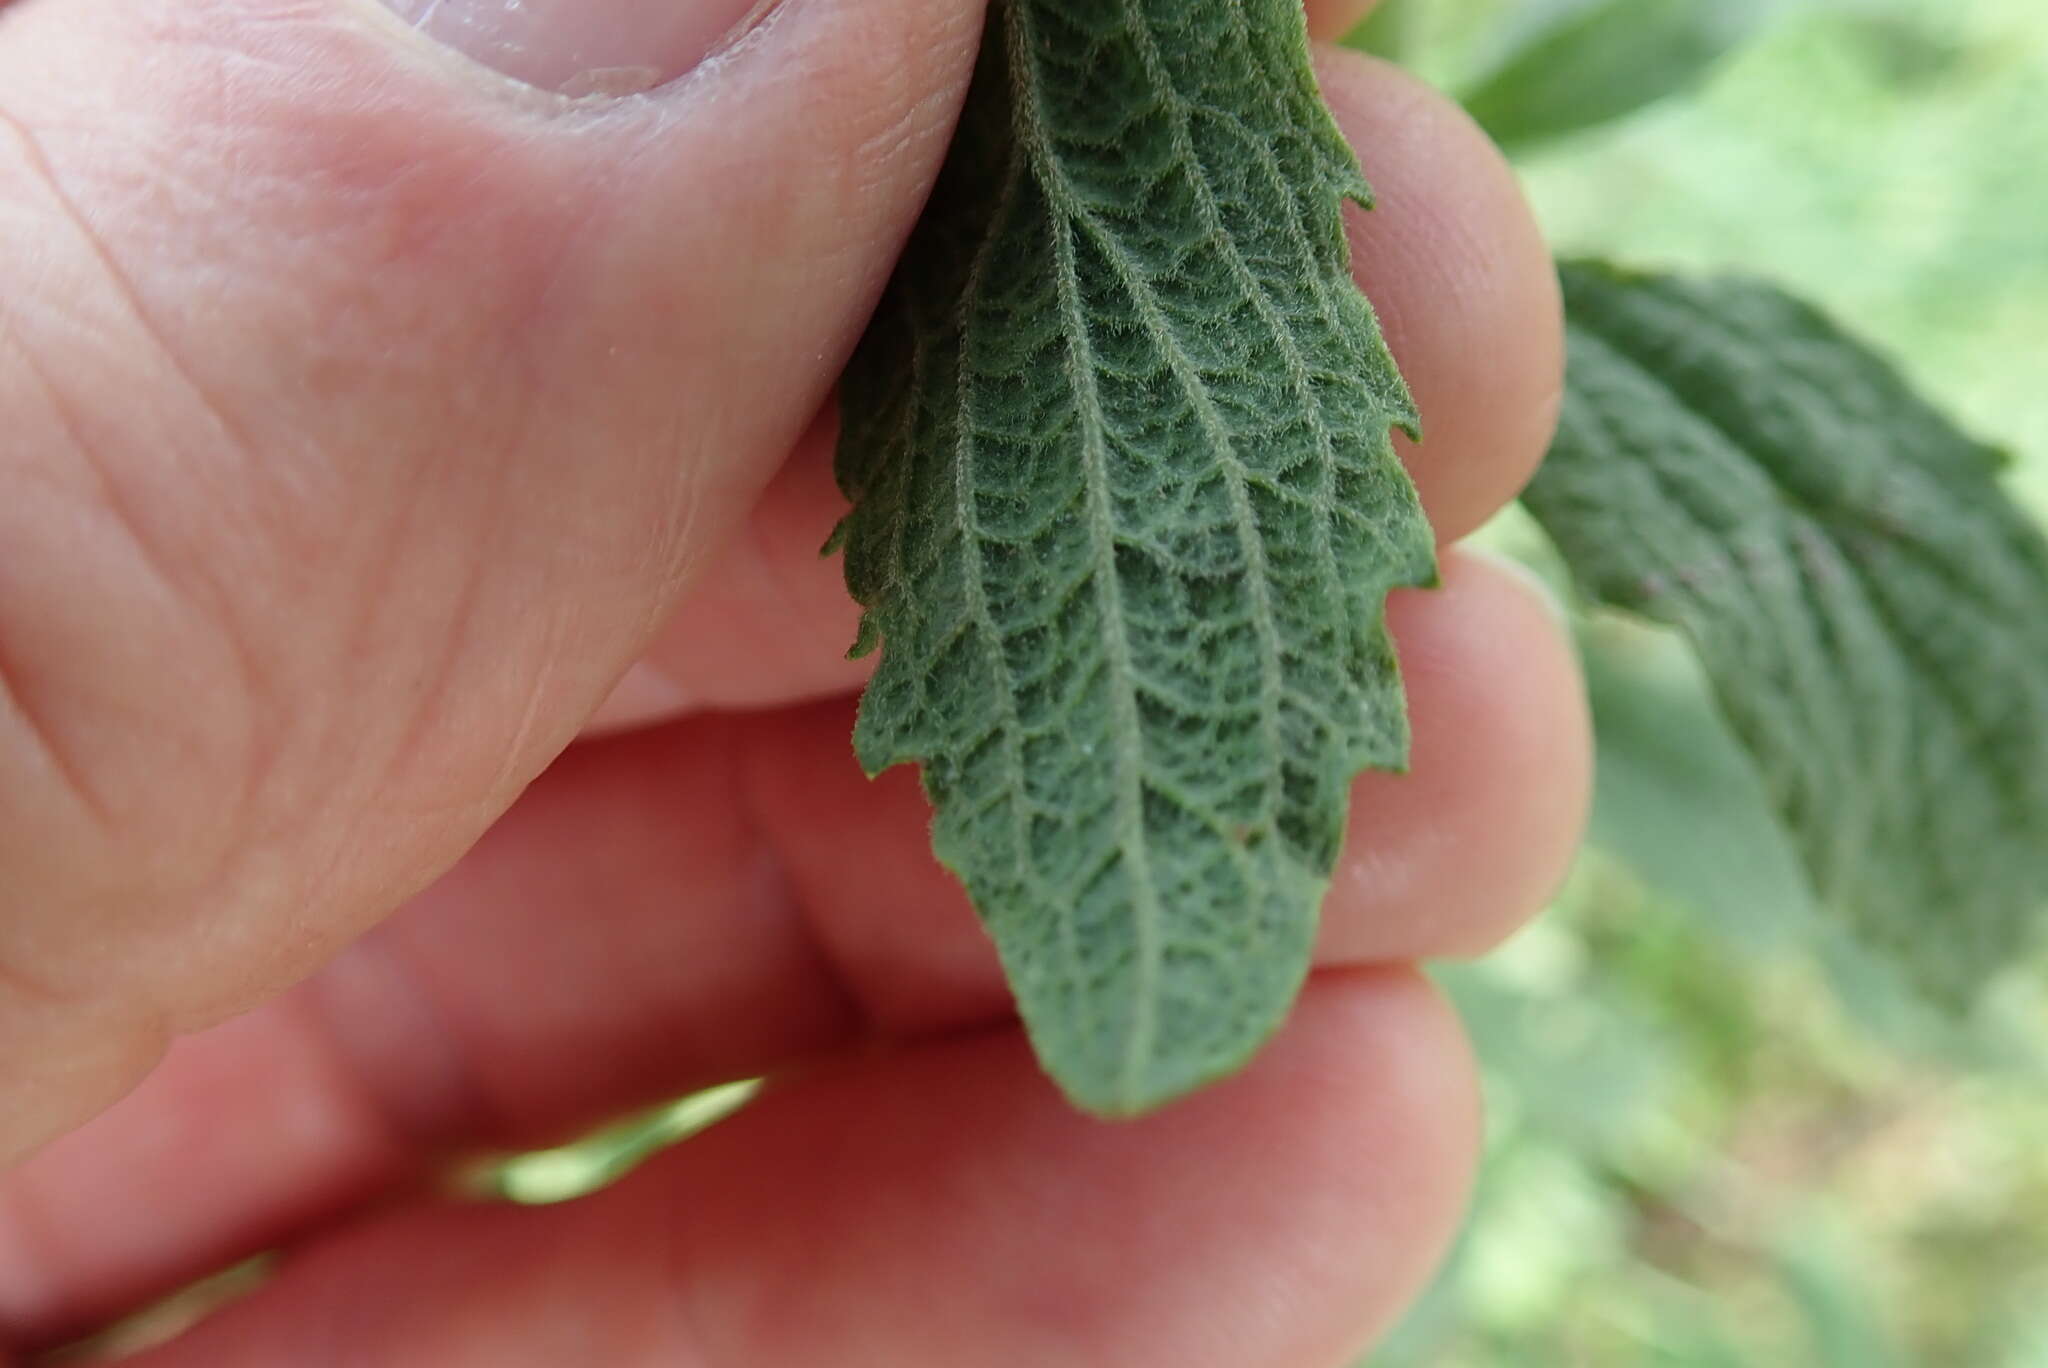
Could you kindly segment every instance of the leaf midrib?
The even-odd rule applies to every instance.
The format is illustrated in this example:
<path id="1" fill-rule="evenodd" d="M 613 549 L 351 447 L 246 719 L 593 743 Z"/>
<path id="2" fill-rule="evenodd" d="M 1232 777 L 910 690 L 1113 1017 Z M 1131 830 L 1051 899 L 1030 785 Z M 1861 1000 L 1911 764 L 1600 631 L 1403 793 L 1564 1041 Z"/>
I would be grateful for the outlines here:
<path id="1" fill-rule="evenodd" d="M 1133 1005 L 1121 1063 L 1119 1103 L 1132 1108 L 1143 1095 L 1143 1072 L 1153 1050 L 1158 1026 L 1156 1004 L 1162 947 L 1163 914 L 1144 836 L 1143 791 L 1145 765 L 1143 729 L 1129 681 L 1134 673 L 1129 643 L 1122 630 L 1121 588 L 1116 573 L 1113 515 L 1106 505 L 1109 491 L 1105 439 L 1086 314 L 1081 302 L 1071 233 L 1064 215 L 1054 235 L 1056 289 L 1065 321 L 1069 370 L 1082 431 L 1091 548 L 1099 567 L 1093 581 L 1101 603 L 1103 648 L 1111 666 L 1112 749 L 1116 765 L 1117 839 L 1130 880 L 1134 952 Z M 1045 139 L 1035 63 L 1036 43 L 1025 3 L 1014 1 L 1007 7 L 1017 111 L 1016 145 L 1035 168 L 1050 208 L 1060 211 L 1053 189 L 1053 159 Z"/>
<path id="2" fill-rule="evenodd" d="M 961 292 L 960 314 L 953 329 L 960 340 L 956 362 L 954 485 L 955 516 L 959 524 L 968 607 L 990 656 L 1002 746 L 1011 777 L 1007 787 L 1012 827 L 1013 875 L 1021 889 L 1043 898 L 1029 839 L 1029 817 L 1023 799 L 1028 790 L 1022 749 L 1023 727 L 1004 652 L 1003 640 L 990 605 L 980 549 L 982 539 L 972 490 L 973 430 L 970 415 L 974 387 L 971 349 L 966 345 L 967 318 L 1026 179 L 1027 159 L 1021 147 L 1013 144 L 986 237 L 978 247 Z M 1072 939 L 1071 917 L 1060 921 L 1061 948 L 1073 974 L 1079 975 L 1079 952 Z"/>
<path id="3" fill-rule="evenodd" d="M 1283 804 L 1284 739 L 1279 726 L 1282 701 L 1288 694 L 1282 672 L 1282 645 L 1271 595 L 1270 568 L 1249 493 L 1250 475 L 1192 360 L 1182 347 L 1155 293 L 1134 267 L 1116 235 L 1083 202 L 1064 172 L 1044 125 L 1033 28 L 1021 2 L 1010 9 L 1020 142 L 1028 148 L 1054 218 L 1057 288 L 1070 337 L 1069 366 L 1085 436 L 1091 544 L 1098 564 L 1095 579 L 1105 606 L 1104 645 L 1115 675 L 1112 704 L 1120 727 L 1129 727 L 1135 745 L 1119 749 L 1119 807 L 1127 829 L 1118 842 L 1145 889 L 1132 903 L 1141 1001 L 1150 1002 L 1162 947 L 1154 923 L 1162 916 L 1145 846 L 1142 796 L 1147 770 L 1134 697 L 1140 676 L 1123 633 L 1102 420 L 1087 315 L 1079 296 L 1074 231 L 1084 232 L 1107 262 L 1196 415 L 1224 476 L 1260 650 L 1261 694 L 1258 722 L 1270 764 L 1265 780 L 1266 801 L 1258 832 L 1268 836 Z M 1321 498 L 1314 503 L 1314 544 L 1324 589 L 1335 603 L 1346 599 L 1329 523 L 1334 502 L 1335 445 L 1316 400 L 1305 357 L 1228 230 L 1193 141 L 1187 102 L 1175 86 L 1145 17 L 1131 0 L 1122 0 L 1123 13 L 1151 87 L 1172 115 L 1172 147 L 1195 192 L 1207 235 L 1283 355 L 1290 385 L 1314 436 Z M 1307 260 L 1315 259 L 1298 223 L 1298 201 L 1267 148 L 1258 147 L 1262 168 L 1290 206 L 1286 231 Z M 1134 1090 L 1157 1029 L 1150 1011 L 1134 1022 L 1124 1072 L 1125 1086 Z M 1331 318 L 1327 283 L 1317 271 L 1313 285 L 1320 321 L 1339 333 L 1341 320 Z M 1252 883 L 1242 841 L 1226 840 L 1234 862 Z"/>

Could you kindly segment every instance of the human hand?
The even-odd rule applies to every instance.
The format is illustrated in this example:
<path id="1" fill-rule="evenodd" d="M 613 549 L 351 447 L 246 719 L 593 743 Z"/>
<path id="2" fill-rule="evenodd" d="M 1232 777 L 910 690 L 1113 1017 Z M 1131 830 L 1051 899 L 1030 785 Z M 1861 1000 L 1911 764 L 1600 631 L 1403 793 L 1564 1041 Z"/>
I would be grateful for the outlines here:
<path id="1" fill-rule="evenodd" d="M 838 513 L 823 404 L 937 168 L 977 45 L 975 0 L 790 0 L 721 44 L 751 0 L 656 6 L 609 0 L 409 3 L 433 32 L 545 86 L 652 94 L 567 101 L 481 72 L 365 0 L 0 0 L 0 985 L 0 1234 L 0 1345 L 26 1355 L 259 1249 L 292 1251 L 265 1290 L 139 1364 L 549 1364 L 1337 1365 L 1401 1309 L 1452 1232 L 1476 1144 L 1475 1083 L 1454 1022 L 1406 962 L 1488 946 L 1540 903 L 1568 859 L 1586 796 L 1586 731 L 1568 650 L 1538 598 L 1513 575 L 1453 551 L 1442 593 L 1400 596 L 1392 610 L 1416 710 L 1416 773 L 1364 779 L 1317 974 L 1291 1027 L 1244 1076 L 1136 1125 L 1075 1116 L 1036 1073 L 965 900 L 930 857 L 914 778 L 861 779 L 850 755 L 853 611 L 819 547 Z M 1415 469 L 1438 532 L 1455 540 L 1514 494 L 1545 446 L 1558 387 L 1559 326 L 1547 259 L 1502 163 L 1454 109 L 1391 70 L 1333 55 L 1324 79 L 1384 199 L 1355 229 L 1365 279 L 1432 427 Z M 537 1211 L 450 1204 L 429 1194 L 458 1155 L 550 1142 L 664 1095 L 762 1073 L 776 1080 L 750 1110 L 590 1201 Z M 1323 33 L 1356 17 L 1357 3 L 1311 6 Z"/>

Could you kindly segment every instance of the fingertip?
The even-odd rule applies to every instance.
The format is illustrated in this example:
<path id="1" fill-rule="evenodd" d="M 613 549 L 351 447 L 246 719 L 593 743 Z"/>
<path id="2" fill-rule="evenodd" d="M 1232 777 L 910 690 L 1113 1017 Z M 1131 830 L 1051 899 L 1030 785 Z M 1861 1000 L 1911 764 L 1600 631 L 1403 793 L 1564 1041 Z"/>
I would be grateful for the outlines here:
<path id="1" fill-rule="evenodd" d="M 1592 788 L 1591 727 L 1577 660 L 1555 602 L 1532 576 L 1482 553 L 1456 549 L 1445 556 L 1442 590 L 1398 595 L 1389 609 L 1411 701 L 1414 764 L 1409 775 L 1367 774 L 1355 788 L 1348 846 L 1333 881 L 1320 949 L 1323 962 L 1361 963 L 1478 954 L 1498 943 L 1546 904 L 1568 872 L 1582 836 Z"/>
<path id="2" fill-rule="evenodd" d="M 1317 1153 L 1297 1158 L 1305 1190 L 1322 1183 L 1345 1228 L 1338 1237 L 1344 1253 L 1330 1265 L 1334 1300 L 1355 1309 L 1351 1320 L 1332 1320 L 1327 1356 L 1289 1359 L 1285 1362 L 1351 1362 L 1385 1335 L 1425 1289 L 1457 1234 L 1468 1203 L 1483 1144 L 1483 1107 L 1477 1063 L 1457 1011 L 1431 981 L 1409 966 L 1320 970 L 1310 979 L 1286 1032 L 1250 1075 L 1277 1074 L 1267 1105 L 1286 1116 L 1291 1096 L 1321 1090 L 1332 1099 Z M 1231 1103 L 1225 1090 L 1217 1104 Z"/>
<path id="3" fill-rule="evenodd" d="M 1375 192 L 1376 208 L 1350 211 L 1347 221 L 1359 283 L 1373 303 L 1422 413 L 1424 440 L 1419 446 L 1396 438 L 1441 541 L 1451 542 L 1475 530 L 1515 497 L 1533 474 L 1549 444 L 1561 400 L 1563 367 L 1562 305 L 1551 254 L 1511 167 L 1485 134 L 1453 101 L 1392 65 L 1347 50 L 1325 49 L 1318 66 L 1323 89 L 1341 128 L 1357 150 Z"/>

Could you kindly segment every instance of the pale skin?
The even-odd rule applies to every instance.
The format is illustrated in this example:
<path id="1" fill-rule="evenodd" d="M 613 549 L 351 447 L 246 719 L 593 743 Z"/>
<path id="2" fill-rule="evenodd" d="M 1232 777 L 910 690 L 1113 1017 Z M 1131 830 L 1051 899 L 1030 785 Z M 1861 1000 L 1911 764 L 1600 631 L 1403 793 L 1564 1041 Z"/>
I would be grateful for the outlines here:
<path id="1" fill-rule="evenodd" d="M 1487 949 L 1540 907 L 1568 865 L 1587 799 L 1588 731 L 1568 644 L 1540 594 L 1492 561 L 1450 548 L 1444 590 L 1392 605 L 1417 723 L 1415 774 L 1364 778 L 1315 976 L 1288 1029 L 1245 1075 L 1145 1122 L 1113 1127 L 1074 1115 L 1036 1071 L 963 895 L 931 861 L 914 775 L 865 781 L 850 757 L 855 612 L 819 546 L 841 508 L 830 477 L 830 392 L 942 156 L 977 41 L 977 0 L 791 0 L 725 60 L 651 96 L 571 105 L 477 72 L 362 0 L 0 0 L 0 1159 L 0 1355 L 21 1361 L 256 1250 L 289 1251 L 270 1285 L 139 1365 L 588 1365 L 1338 1368 L 1399 1316 L 1454 1233 L 1478 1146 L 1478 1087 L 1457 1022 L 1412 964 Z M 1322 80 L 1384 203 L 1352 221 L 1361 275 L 1420 399 L 1430 440 L 1406 454 L 1447 547 L 1514 496 L 1543 452 L 1559 394 L 1560 323 L 1546 254 L 1504 163 L 1451 105 L 1387 67 L 1326 53 Z M 722 1079 L 767 1075 L 762 1102 L 595 1199 L 543 1211 L 461 1205 L 431 1195 L 462 1156 L 559 1140 L 635 1107 Z M 1310 4 L 1324 38 L 1363 14 L 1357 2 Z"/>

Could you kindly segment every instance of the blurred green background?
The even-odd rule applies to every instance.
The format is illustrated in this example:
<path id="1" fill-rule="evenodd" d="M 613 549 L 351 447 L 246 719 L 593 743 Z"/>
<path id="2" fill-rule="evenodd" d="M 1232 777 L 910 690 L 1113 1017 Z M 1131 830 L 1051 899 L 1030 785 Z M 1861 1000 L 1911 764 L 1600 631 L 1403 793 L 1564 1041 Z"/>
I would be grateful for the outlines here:
<path id="1" fill-rule="evenodd" d="M 1682 648 L 1614 620 L 1581 625 L 1603 741 L 1595 844 L 1554 914 L 1490 961 L 1439 975 L 1467 1011 L 1487 1074 L 1492 1133 L 1480 1194 L 1464 1240 L 1435 1290 L 1368 1368 L 1602 1368 L 1606 1365 L 2014 1368 L 2048 1366 L 2048 972 L 2017 965 L 1967 1023 L 1932 1019 L 1873 963 L 1819 925 Z M 1643 264 L 1764 274 L 1817 301 L 1883 348 L 1970 429 L 2016 452 L 2015 490 L 2048 514 L 2048 7 L 2039 0 L 1620 0 L 1398 0 L 1360 36 L 1471 102 L 1512 151 L 1557 250 Z M 1682 91 L 1591 127 L 1602 93 L 1645 79 L 1639 98 L 1697 67 Z M 1491 536 L 1546 569 L 1544 549 L 1527 524 L 1508 519 Z M 1941 936 L 1941 908 L 1928 908 L 1927 935 Z"/>

